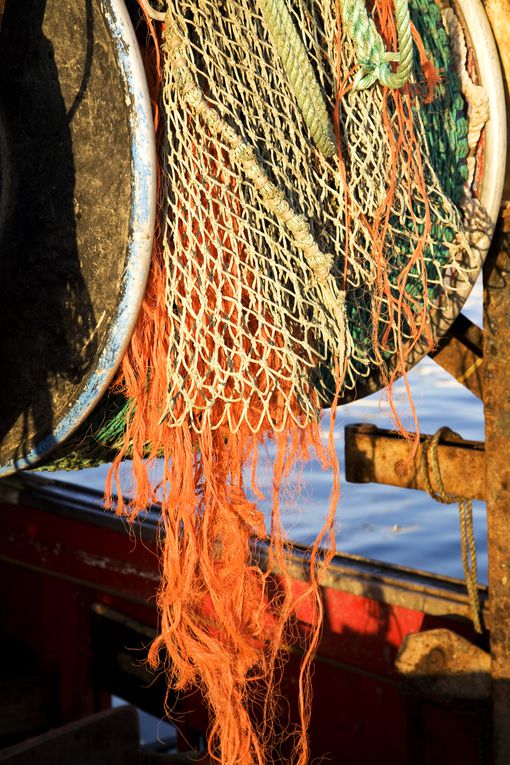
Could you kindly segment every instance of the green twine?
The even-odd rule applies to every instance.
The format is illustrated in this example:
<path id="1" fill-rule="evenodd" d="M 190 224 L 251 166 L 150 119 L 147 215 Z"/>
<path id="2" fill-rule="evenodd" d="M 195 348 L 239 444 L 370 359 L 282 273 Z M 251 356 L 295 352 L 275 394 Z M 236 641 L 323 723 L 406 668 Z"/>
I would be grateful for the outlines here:
<path id="1" fill-rule="evenodd" d="M 395 0 L 395 17 L 399 52 L 387 52 L 385 44 L 366 8 L 365 0 L 341 0 L 342 21 L 348 34 L 357 47 L 357 56 L 360 67 L 354 82 L 354 88 L 360 90 L 371 86 L 377 82 L 392 89 L 398 89 L 404 86 L 409 80 L 413 67 L 413 48 L 408 0 Z M 391 62 L 398 62 L 397 70 L 392 71 Z"/>
<path id="2" fill-rule="evenodd" d="M 464 187 L 468 177 L 467 157 L 469 153 L 468 140 L 468 122 L 466 118 L 466 109 L 459 79 L 456 73 L 450 50 L 448 35 L 443 25 L 439 8 L 428 0 L 412 0 L 412 14 L 413 22 L 423 41 L 426 49 L 441 77 L 441 82 L 436 86 L 434 102 L 421 104 L 421 117 L 424 125 L 431 161 L 445 194 L 458 206 L 463 199 Z"/>

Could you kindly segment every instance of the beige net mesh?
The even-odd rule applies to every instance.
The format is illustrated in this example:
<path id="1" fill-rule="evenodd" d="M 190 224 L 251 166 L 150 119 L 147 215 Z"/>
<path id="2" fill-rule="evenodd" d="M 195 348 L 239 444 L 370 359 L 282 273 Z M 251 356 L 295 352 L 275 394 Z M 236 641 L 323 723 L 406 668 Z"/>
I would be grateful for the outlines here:
<path id="1" fill-rule="evenodd" d="M 315 146 L 282 59 L 262 17 L 251 4 L 228 1 L 170 3 L 166 19 L 166 52 L 163 97 L 166 133 L 164 180 L 166 206 L 163 239 L 170 275 L 165 302 L 173 319 L 168 361 L 172 382 L 166 415 L 176 424 L 191 416 L 197 428 L 211 416 L 218 396 L 227 404 L 220 415 L 228 418 L 228 404 L 237 402 L 254 430 L 260 423 L 249 419 L 253 404 L 271 418 L 267 404 L 276 391 L 283 391 L 292 417 L 296 398 L 307 417 L 317 417 L 310 385 L 329 395 L 316 370 L 335 361 L 348 387 L 367 374 L 375 364 L 383 367 L 389 354 L 403 358 L 427 329 L 430 288 L 440 284 L 442 292 L 454 290 L 453 271 L 463 267 L 468 249 L 457 209 L 443 192 L 430 161 L 416 93 L 404 98 L 399 110 L 382 87 L 358 90 L 346 86 L 338 111 L 338 155 L 326 156 Z M 344 33 L 337 45 L 338 18 L 333 3 L 294 2 L 290 11 L 295 33 L 301 38 L 329 115 L 335 115 L 337 89 L 359 68 L 354 43 Z M 397 272 L 391 275 L 391 259 L 397 264 Z"/>

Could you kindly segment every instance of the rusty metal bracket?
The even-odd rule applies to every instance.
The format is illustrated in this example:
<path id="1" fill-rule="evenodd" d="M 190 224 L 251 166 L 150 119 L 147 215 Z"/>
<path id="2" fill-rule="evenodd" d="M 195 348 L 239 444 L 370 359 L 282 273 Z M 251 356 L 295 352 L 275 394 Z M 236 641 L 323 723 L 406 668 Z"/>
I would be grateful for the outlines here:
<path id="1" fill-rule="evenodd" d="M 418 490 L 426 490 L 423 471 L 421 466 L 423 445 L 428 436 L 421 436 L 418 451 L 413 461 L 409 465 L 410 447 L 398 432 L 380 429 L 370 424 L 354 424 L 345 427 L 345 456 L 347 481 L 355 483 L 367 483 L 371 482 Z M 446 439 L 438 445 L 437 453 L 440 470 L 447 493 L 475 499 L 485 499 L 486 494 L 485 479 L 485 457 L 484 444 L 476 441 Z M 433 489 L 438 490 L 433 476 L 429 476 Z"/>
<path id="2" fill-rule="evenodd" d="M 468 319 L 462 312 L 454 322 L 449 330 L 439 342 L 436 348 L 429 355 L 436 363 L 479 398 L 483 397 L 483 330 Z"/>
<path id="3" fill-rule="evenodd" d="M 486 355 L 484 406 L 485 410 L 485 432 L 486 442 L 488 554 L 489 570 L 491 634 L 493 722 L 493 749 L 494 765 L 507 765 L 510 761 L 510 656 L 510 464 L 509 447 L 510 425 L 510 379 L 508 371 L 508 353 L 510 337 L 510 234 L 504 234 L 496 237 L 493 249 L 484 270 L 485 297 L 484 302 L 485 347 Z M 507 14 L 510 21 L 510 7 Z"/>

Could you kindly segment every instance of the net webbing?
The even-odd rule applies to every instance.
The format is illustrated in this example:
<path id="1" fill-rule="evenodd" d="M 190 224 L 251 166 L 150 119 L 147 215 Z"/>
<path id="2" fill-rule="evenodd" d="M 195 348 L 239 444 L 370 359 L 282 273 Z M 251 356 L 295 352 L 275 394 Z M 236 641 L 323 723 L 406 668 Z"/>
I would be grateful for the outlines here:
<path id="1" fill-rule="evenodd" d="M 406 360 L 420 342 L 433 342 L 430 317 L 456 290 L 456 277 L 466 271 L 470 253 L 458 208 L 465 202 L 469 152 L 466 111 L 449 41 L 436 5 L 428 0 L 414 0 L 396 11 L 388 0 L 374 3 L 370 50 L 364 52 L 361 31 L 367 28 L 363 4 L 306 0 L 248 3 L 238 0 L 170 0 L 151 63 L 161 87 L 157 102 L 161 177 L 159 222 L 151 273 L 142 313 L 115 390 L 55 468 L 116 454 L 111 475 L 122 495 L 118 469 L 123 458 L 131 458 L 135 482 L 131 501 L 109 502 L 132 517 L 156 500 L 162 505 L 161 633 L 149 653 L 153 665 L 163 660 L 176 689 L 200 686 L 211 711 L 209 750 L 224 765 L 262 765 L 278 757 L 274 722 L 281 715 L 275 690 L 292 614 L 306 601 L 313 616 L 298 684 L 299 724 L 292 739 L 295 753 L 283 760 L 304 765 L 310 760 L 306 731 L 310 713 L 309 665 L 318 640 L 323 606 L 319 591 L 320 561 L 326 565 L 334 550 L 333 518 L 339 490 L 333 431 L 325 448 L 318 428 L 321 407 L 378 369 L 388 382 L 406 370 Z M 333 466 L 334 481 L 329 516 L 308 558 L 308 587 L 297 603 L 285 555 L 287 540 L 280 521 L 280 494 L 293 466 L 314 452 L 325 466 Z M 270 529 L 246 491 L 244 469 L 251 464 L 253 494 L 260 496 L 254 480 L 259 444 L 271 437 L 276 444 Z M 253 537 L 269 544 L 269 566 L 261 566 L 252 557 Z M 163 456 L 163 477 L 156 487 L 150 480 L 151 464 Z M 411 34 L 415 44 L 412 67 L 404 61 Z M 319 545 L 327 540 L 328 552 L 319 557 Z"/>
<path id="2" fill-rule="evenodd" d="M 430 0 L 412 0 L 411 18 L 421 44 L 414 57 L 413 83 L 409 88 L 418 153 L 424 156 L 425 203 L 422 189 L 415 193 L 416 176 L 403 182 L 412 170 L 409 136 L 396 123 L 394 133 L 403 148 L 393 180 L 402 188 L 390 204 L 389 217 L 381 210 L 391 173 L 391 144 L 380 116 L 385 112 L 395 122 L 394 96 L 377 87 L 343 94 L 337 111 L 342 163 L 327 160 L 321 151 L 314 151 L 311 133 L 303 117 L 303 106 L 289 92 L 287 73 L 259 15 L 252 21 L 268 72 L 261 68 L 261 51 L 253 50 L 240 5 L 231 7 L 236 18 L 237 40 L 211 33 L 209 89 L 213 88 L 217 98 L 208 95 L 207 103 L 225 116 L 250 147 L 255 147 L 262 169 L 284 197 L 291 210 L 303 216 L 317 249 L 332 260 L 340 307 L 345 286 L 346 333 L 335 315 L 321 325 L 321 304 L 308 289 L 313 277 L 300 248 L 289 242 L 288 230 L 261 202 L 252 182 L 227 164 L 213 177 L 222 162 L 203 153 L 199 162 L 207 163 L 210 190 L 219 196 L 218 202 L 195 182 L 188 193 L 186 174 L 196 170 L 189 124 L 178 134 L 184 119 L 178 108 L 178 96 L 167 89 L 166 98 L 176 102 L 168 120 L 163 160 L 169 170 L 163 176 L 178 218 L 170 206 L 165 207 L 167 232 L 171 235 L 193 195 L 195 207 L 188 210 L 188 223 L 200 226 L 200 194 L 209 195 L 208 207 L 222 211 L 220 216 L 211 216 L 199 236 L 208 243 L 216 237 L 220 251 L 238 270 L 228 270 L 233 316 L 226 338 L 216 331 L 217 360 L 231 354 L 240 363 L 234 395 L 239 395 L 243 372 L 249 365 L 235 313 L 240 298 L 247 319 L 245 345 L 262 332 L 283 365 L 279 372 L 270 368 L 255 345 L 252 355 L 258 369 L 244 406 L 247 414 L 254 399 L 262 400 L 282 375 L 300 395 L 299 410 L 312 419 L 318 414 L 307 392 L 312 386 L 326 402 L 336 386 L 331 376 L 331 337 L 346 352 L 345 387 L 356 386 L 378 368 L 387 380 L 395 367 L 401 372 L 398 356 L 399 343 L 404 357 L 418 335 L 427 334 L 427 319 L 439 301 L 455 295 L 456 277 L 464 264 L 458 207 L 473 205 L 469 188 L 467 198 L 468 164 L 475 160 L 468 144 L 468 121 L 453 51 L 460 43 L 447 36 L 438 6 Z M 292 7 L 293 26 L 298 30 L 318 87 L 333 124 L 336 86 L 359 72 L 354 46 L 343 32 L 339 62 L 335 8 L 305 3 Z M 111 395 L 54 461 L 54 467 L 74 468 L 109 461 L 124 432 L 129 407 L 122 397 Z M 170 402 L 183 397 L 182 378 L 189 373 L 169 363 Z M 224 73 L 224 89 L 230 90 L 233 67 L 244 86 L 234 100 L 224 99 L 218 70 Z M 180 312 L 170 304 L 176 323 L 172 328 L 177 358 L 186 347 L 186 326 L 179 340 Z M 203 279 L 209 277 L 205 260 L 194 278 L 191 301 L 201 305 Z M 215 375 L 221 390 L 223 372 L 219 364 L 204 373 L 205 389 L 214 390 Z M 441 73 L 430 99 L 423 73 L 428 68 Z M 174 275 L 188 278 L 191 265 L 174 260 Z M 231 25 L 222 5 L 216 10 L 228 32 Z M 189 16 L 193 3 L 179 5 L 181 17 Z M 217 257 L 211 255 L 218 278 L 216 292 L 222 276 Z M 207 26 L 207 3 L 200 24 Z M 244 16 L 255 16 L 251 7 L 243 9 Z M 200 347 L 191 363 L 199 364 Z M 401 291 L 405 296 L 397 319 Z M 179 147 L 186 158 L 180 165 Z"/>

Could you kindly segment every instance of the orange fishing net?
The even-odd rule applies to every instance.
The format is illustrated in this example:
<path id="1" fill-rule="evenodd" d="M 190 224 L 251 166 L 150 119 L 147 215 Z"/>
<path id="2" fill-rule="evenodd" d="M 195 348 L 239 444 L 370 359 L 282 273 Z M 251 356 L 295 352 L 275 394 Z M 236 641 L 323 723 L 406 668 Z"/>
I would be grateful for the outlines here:
<path id="1" fill-rule="evenodd" d="M 273 328 L 269 353 L 264 343 L 268 321 L 254 312 L 243 318 L 242 312 L 253 278 L 243 284 L 237 305 L 224 273 L 235 274 L 235 262 L 224 261 L 222 271 L 215 266 L 218 254 L 207 227 L 193 235 L 199 244 L 186 275 L 171 273 L 163 254 L 161 229 L 157 231 L 148 286 L 138 324 L 116 385 L 133 403 L 127 418 L 125 438 L 111 472 L 121 498 L 119 466 L 126 455 L 132 460 L 135 493 L 127 506 L 121 502 L 116 510 L 132 517 L 155 502 L 161 503 L 163 563 L 158 605 L 161 613 L 161 633 L 150 650 L 149 661 L 155 667 L 165 663 L 172 688 L 185 690 L 197 686 L 202 689 L 210 709 L 209 751 L 224 765 L 266 763 L 274 757 L 273 723 L 278 702 L 276 691 L 283 647 L 290 637 L 287 628 L 296 607 L 286 563 L 287 540 L 280 521 L 280 490 L 295 464 L 309 459 L 312 450 L 325 468 L 333 467 L 335 474 L 331 510 L 323 530 L 310 553 L 310 583 L 306 596 L 315 612 L 315 628 L 306 645 L 299 683 L 300 722 L 297 762 L 304 764 L 309 756 L 306 733 L 310 712 L 309 666 L 319 637 L 322 609 L 318 588 L 318 554 L 321 541 L 328 535 L 329 552 L 320 556 L 320 565 L 326 565 L 334 553 L 333 516 L 339 493 L 338 469 L 332 437 L 326 449 L 321 442 L 318 419 L 319 400 L 310 383 L 307 394 L 315 415 L 308 423 L 290 381 L 282 380 L 274 391 L 265 366 L 276 376 L 282 371 L 281 349 L 284 341 Z M 239 376 L 238 364 L 212 344 L 203 349 L 199 369 L 205 379 L 212 364 L 229 371 L 221 385 L 222 397 L 215 396 L 214 385 L 200 389 L 209 412 L 207 421 L 201 422 L 199 406 L 186 413 L 185 399 L 197 393 L 195 378 L 188 371 L 196 347 L 190 343 L 169 372 L 168 363 L 171 341 L 183 319 L 172 315 L 162 297 L 167 293 L 169 276 L 174 280 L 174 290 L 189 299 L 195 311 L 186 317 L 187 333 L 195 334 L 198 345 L 213 314 L 228 317 L 220 331 L 227 334 L 247 320 L 250 333 L 241 332 L 241 346 L 249 336 L 256 345 L 250 366 Z M 267 529 L 262 513 L 246 494 L 244 468 L 251 464 L 252 494 L 263 498 L 255 482 L 258 446 L 270 437 L 277 443 L 273 477 L 271 529 Z M 164 457 L 163 480 L 154 486 L 150 474 L 151 461 Z M 255 539 L 271 543 L 264 567 L 256 563 Z M 207 286 L 198 278 L 205 261 L 213 274 Z M 164 416 L 170 390 L 174 401 L 173 422 Z M 177 236 L 187 238 L 186 225 L 181 222 Z M 221 220 L 221 209 L 214 209 L 215 225 Z M 196 313 L 205 307 L 201 328 Z M 258 379 L 256 395 L 251 380 Z M 279 570 L 277 586 L 272 571 Z M 240 247 L 232 236 L 232 248 Z M 114 504 L 108 487 L 108 503 Z M 217 160 L 208 154 L 208 164 Z"/>
<path id="2" fill-rule="evenodd" d="M 359 67 L 354 43 L 345 31 L 339 2 L 301 1 L 277 11 L 266 3 L 175 0 L 158 30 L 148 18 L 153 40 L 147 49 L 160 153 L 159 219 L 149 282 L 141 315 L 116 385 L 130 401 L 124 439 L 110 475 L 122 497 L 118 467 L 126 456 L 132 460 L 135 488 L 131 501 L 116 508 L 132 518 L 156 501 L 161 505 L 162 582 L 157 602 L 161 613 L 160 633 L 148 654 L 152 666 L 165 665 L 174 689 L 201 688 L 210 710 L 209 753 L 223 765 L 264 765 L 279 758 L 274 734 L 279 702 L 276 687 L 297 604 L 287 563 L 288 542 L 280 516 L 280 495 L 294 467 L 314 454 L 334 474 L 330 508 L 323 528 L 307 557 L 309 586 L 304 596 L 314 609 L 314 626 L 306 641 L 298 684 L 299 726 L 294 732 L 293 763 L 309 763 L 310 665 L 319 639 L 322 616 L 319 575 L 334 553 L 333 518 L 339 495 L 339 472 L 333 436 L 337 396 L 378 364 L 389 383 L 405 370 L 407 356 L 429 335 L 429 285 L 444 279 L 444 268 L 459 271 L 467 248 L 456 209 L 443 192 L 431 165 L 419 113 L 420 93 L 428 100 L 438 79 L 416 29 L 422 71 L 399 90 L 376 83 L 372 89 L 359 89 L 353 79 Z M 275 441 L 270 527 L 255 501 L 262 497 L 255 480 L 259 447 L 267 440 Z M 401 43 L 391 0 L 377 0 L 374 17 L 389 51 Z M 332 404 L 331 430 L 325 445 L 321 440 L 319 414 L 324 403 Z M 165 472 L 155 486 L 151 478 L 151 466 L 162 457 Z M 291 54 L 281 34 L 282 28 L 298 31 Z M 395 271 L 394 254 L 406 249 L 405 263 Z M 268 547 L 264 565 L 257 556 L 257 542 Z M 310 79 L 303 90 L 299 72 Z M 435 264 L 441 249 L 441 271 Z"/>
<path id="3" fill-rule="evenodd" d="M 112 469 L 116 478 L 121 460 L 128 453 L 132 460 L 136 491 L 129 505 L 117 508 L 132 515 L 156 502 L 161 502 L 163 559 L 162 584 L 158 599 L 162 631 L 150 650 L 149 660 L 154 667 L 165 661 L 173 688 L 185 690 L 197 685 L 204 691 L 212 716 L 209 748 L 223 764 L 264 763 L 272 746 L 271 728 L 278 700 L 275 694 L 282 648 L 289 638 L 285 631 L 296 606 L 286 562 L 287 541 L 280 520 L 280 490 L 295 463 L 309 459 L 311 449 L 326 468 L 332 465 L 336 474 L 329 517 L 309 556 L 310 584 L 306 598 L 312 599 L 315 612 L 315 630 L 306 648 L 299 685 L 301 723 L 298 763 L 308 762 L 306 731 L 309 714 L 309 666 L 319 635 L 322 607 L 318 591 L 318 549 L 326 534 L 330 551 L 319 559 L 324 566 L 334 553 L 333 516 L 339 492 L 338 471 L 332 438 L 327 449 L 321 443 L 318 421 L 303 426 L 286 417 L 280 391 L 270 402 L 272 422 L 268 424 L 262 406 L 252 407 L 249 415 L 263 423 L 256 433 L 243 417 L 243 404 L 230 408 L 230 422 L 215 428 L 208 424 L 198 433 L 187 422 L 176 428 L 157 416 L 165 405 L 168 387 L 166 359 L 171 328 L 165 305 L 162 301 L 167 275 L 156 251 L 140 321 L 123 364 L 119 384 L 133 403 L 124 445 Z M 255 476 L 258 446 L 268 437 L 276 441 L 273 481 L 271 528 L 267 531 L 262 513 L 247 496 L 243 471 L 248 464 Z M 268 565 L 256 564 L 255 540 L 271 541 Z M 163 481 L 154 487 L 150 478 L 150 460 L 164 457 Z M 216 422 L 223 421 L 224 403 L 216 403 L 212 410 Z M 270 574 L 275 568 L 280 572 L 276 589 Z M 278 369 L 278 352 L 270 362 Z M 296 417 L 301 416 L 298 402 L 294 402 Z M 253 493 L 262 496 L 253 482 Z M 229 309 L 226 294 L 224 308 Z"/>

